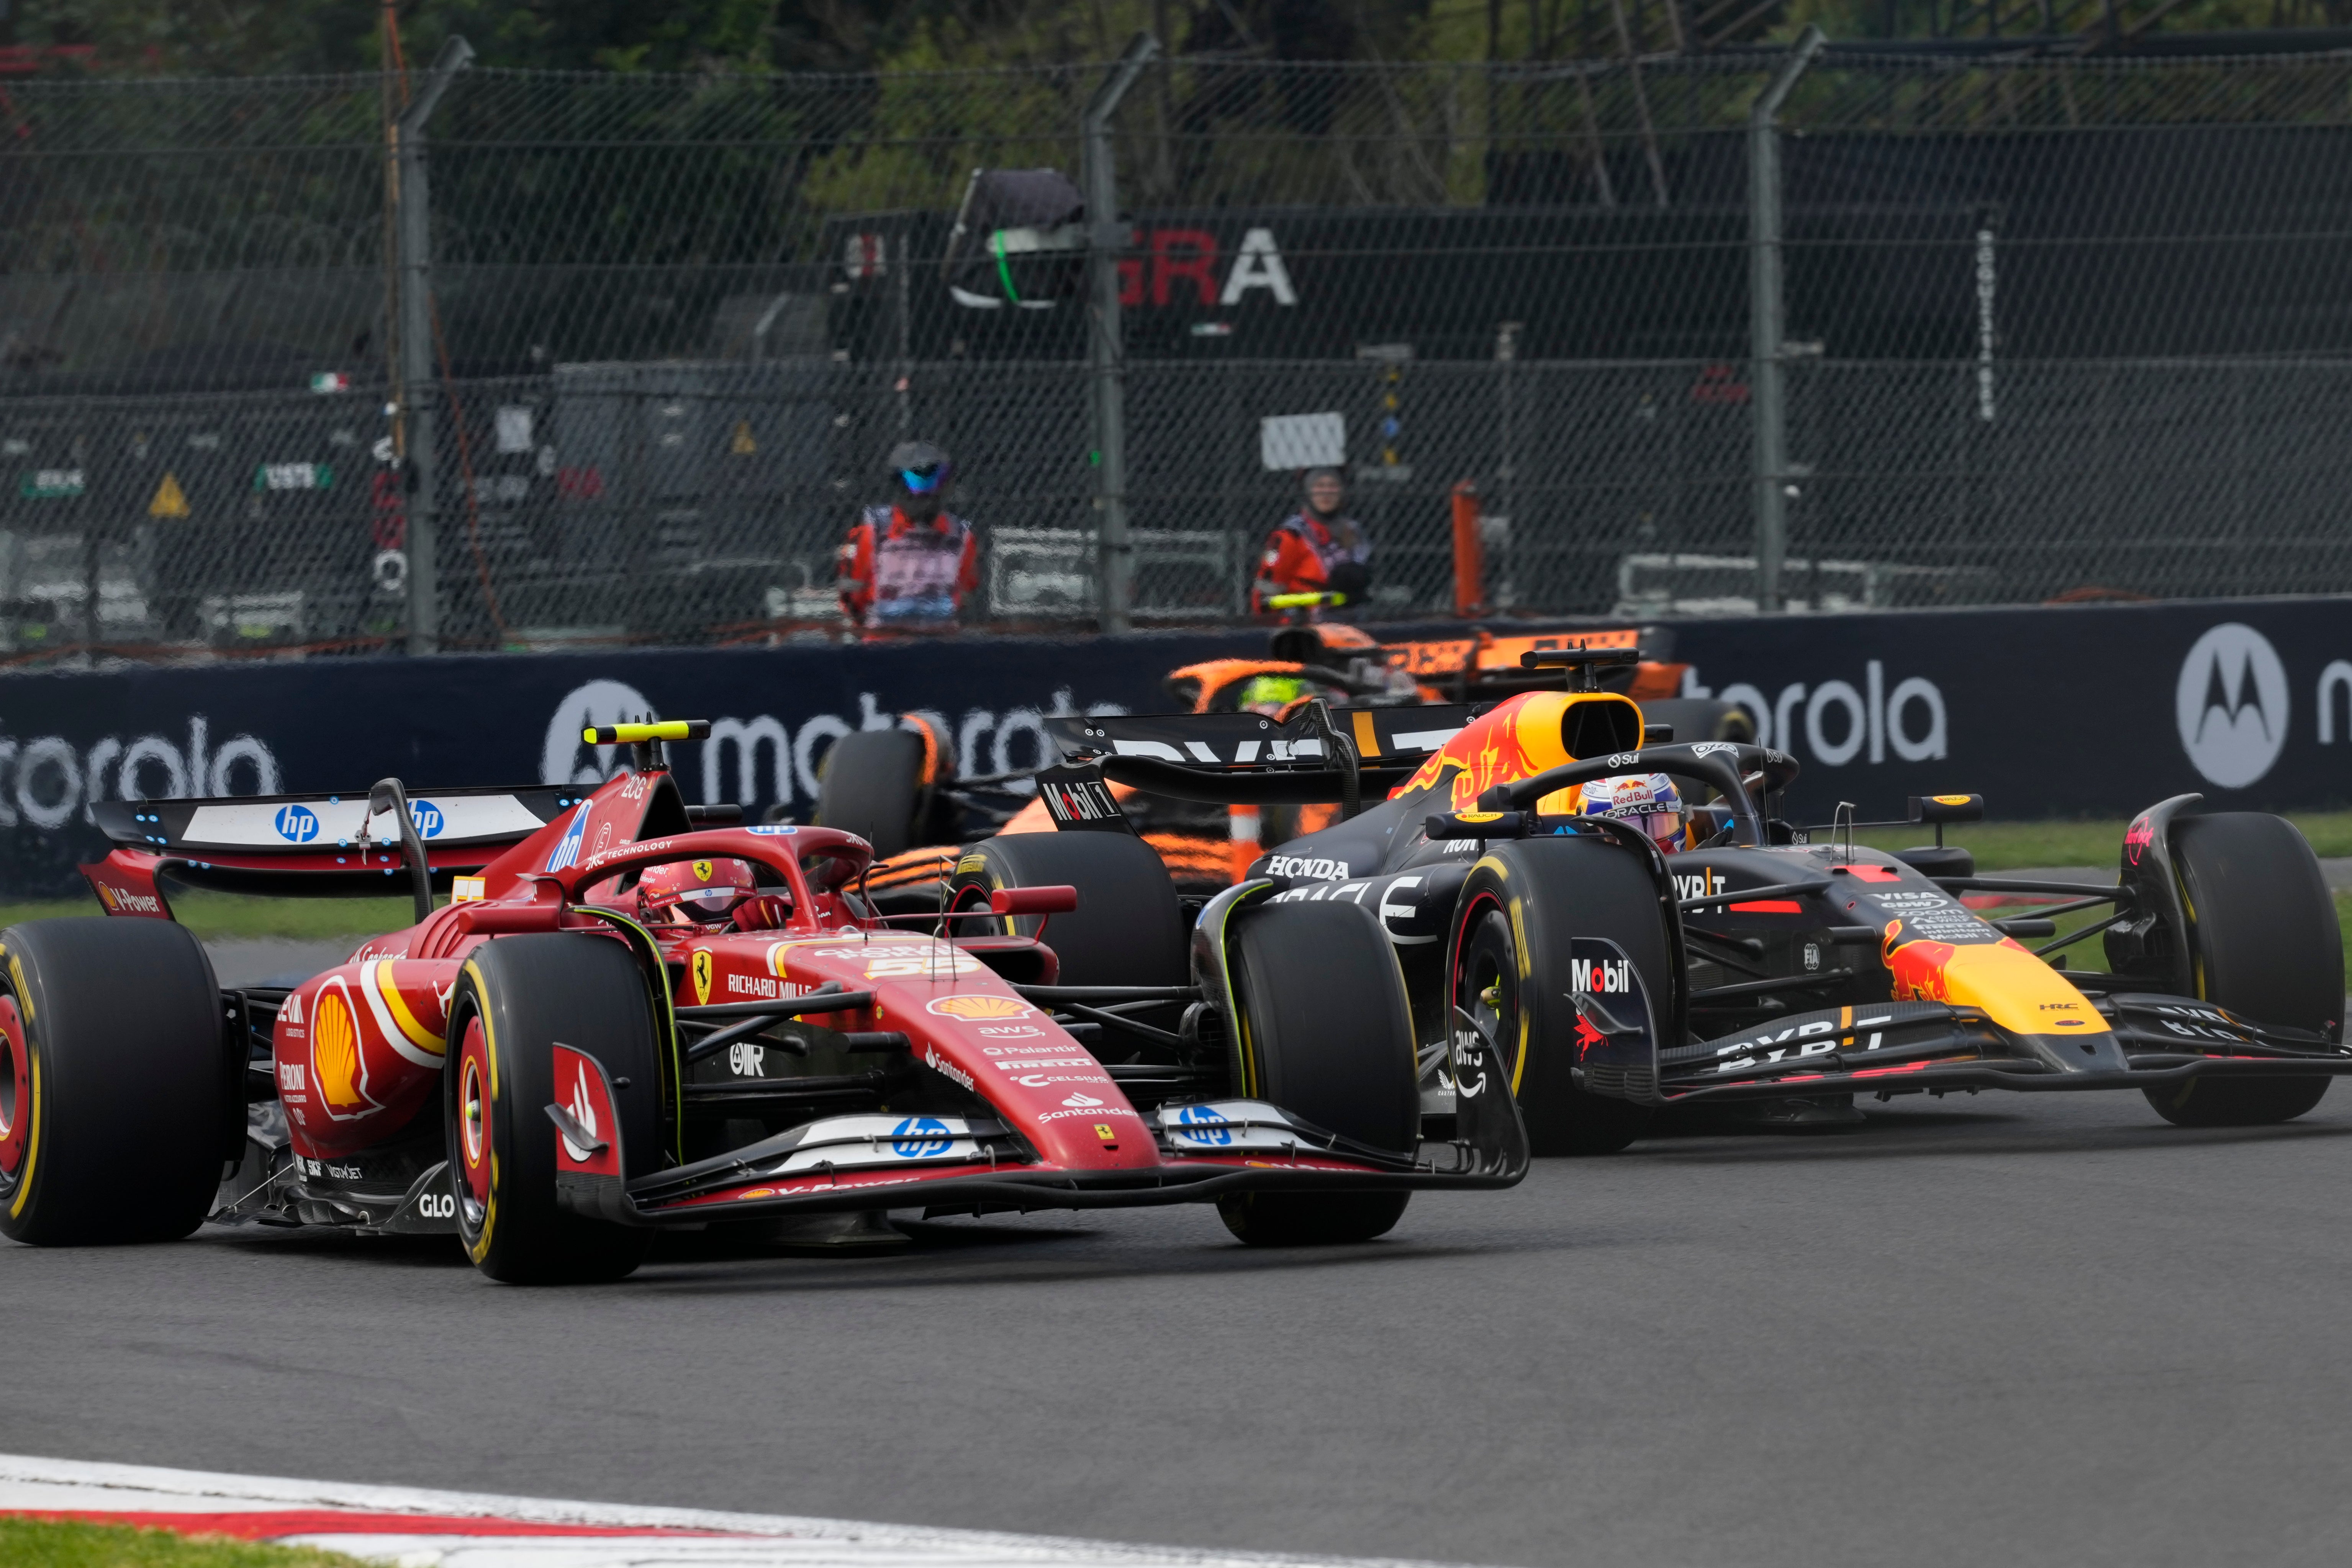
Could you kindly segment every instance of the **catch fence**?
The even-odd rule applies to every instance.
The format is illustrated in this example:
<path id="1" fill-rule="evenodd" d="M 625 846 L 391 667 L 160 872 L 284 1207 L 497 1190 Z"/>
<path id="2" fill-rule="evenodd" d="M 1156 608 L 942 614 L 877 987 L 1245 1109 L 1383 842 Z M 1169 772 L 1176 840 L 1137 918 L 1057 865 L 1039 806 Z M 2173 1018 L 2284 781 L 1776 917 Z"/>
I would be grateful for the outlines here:
<path id="1" fill-rule="evenodd" d="M 1759 464 L 1752 108 L 1780 52 L 1497 66 L 1151 61 L 1108 121 L 1118 222 L 973 173 L 1046 168 L 1083 190 L 1083 116 L 1105 68 L 845 77 L 456 72 L 405 162 L 392 154 L 403 85 L 369 78 L 10 83 L 0 109 L 0 657 L 409 646 L 426 583 L 439 646 L 697 643 L 833 633 L 833 549 L 906 435 L 946 445 L 988 549 L 977 618 L 1000 626 L 1080 626 L 1098 617 L 1104 451 L 1121 449 L 1139 625 L 1240 616 L 1257 543 L 1295 498 L 1295 474 L 1265 464 L 1264 420 L 1338 413 L 1355 508 L 1375 542 L 1373 611 L 1412 616 L 1454 606 L 1451 493 L 1469 480 L 1486 514 L 1486 601 L 1499 612 L 1637 613 L 1754 604 L 1761 488 L 1785 511 L 1786 595 L 1811 608 L 2334 591 L 2352 587 L 2351 419 L 2352 57 L 1881 58 L 1831 48 L 1801 74 L 1779 115 L 1784 458 Z M 1114 268 L 1121 304 L 1113 357 L 1087 294 L 1090 264 Z M 1123 374 L 1123 443 L 1098 435 L 1106 358 Z M 403 207 L 428 214 L 429 273 L 401 242 Z M 411 522 L 435 523 L 430 572 L 412 569 Z"/>

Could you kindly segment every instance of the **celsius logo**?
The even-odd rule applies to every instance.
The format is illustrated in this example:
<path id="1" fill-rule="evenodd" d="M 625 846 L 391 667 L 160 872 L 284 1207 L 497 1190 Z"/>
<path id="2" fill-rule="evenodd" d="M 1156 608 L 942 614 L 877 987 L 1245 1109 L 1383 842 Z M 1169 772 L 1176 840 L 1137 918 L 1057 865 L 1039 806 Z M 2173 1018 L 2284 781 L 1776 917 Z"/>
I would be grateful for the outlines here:
<path id="1" fill-rule="evenodd" d="M 307 842 L 317 836 L 320 830 L 319 819 L 310 809 L 298 804 L 289 804 L 280 809 L 275 815 L 274 825 L 280 837 L 290 842 L 299 843 Z"/>
<path id="2" fill-rule="evenodd" d="M 2278 758 L 2286 737 L 2290 703 L 2284 671 L 2272 644 L 2251 626 L 2231 622 L 2212 627 L 2192 645 L 2179 670 L 2175 707 L 2180 738 L 2189 759 L 2208 782 L 2225 788 L 2242 788 L 2264 777 Z"/>

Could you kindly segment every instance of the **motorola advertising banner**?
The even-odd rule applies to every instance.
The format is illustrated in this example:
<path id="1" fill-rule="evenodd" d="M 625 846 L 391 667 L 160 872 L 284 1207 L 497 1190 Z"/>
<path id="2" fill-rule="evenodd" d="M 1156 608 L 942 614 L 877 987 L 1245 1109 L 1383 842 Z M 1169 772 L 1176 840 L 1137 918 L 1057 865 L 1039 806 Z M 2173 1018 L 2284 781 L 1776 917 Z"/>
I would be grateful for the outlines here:
<path id="1" fill-rule="evenodd" d="M 391 775 L 417 790 L 464 784 L 582 782 L 618 765 L 619 758 L 579 742 L 582 727 L 646 715 L 712 719 L 712 738 L 671 750 L 688 800 L 809 811 L 823 751 L 838 736 L 921 708 L 947 720 L 967 775 L 1032 767 L 1045 757 L 1044 717 L 1054 713 L 1164 711 L 1164 675 L 1200 659 L 1263 653 L 1263 630 L 1059 640 L 970 638 L 876 645 L 310 661 L 0 677 L 0 896 L 29 897 L 80 892 L 72 866 L 104 852 L 88 812 L 93 800 L 363 789 Z M 1654 655 L 1685 664 L 1684 692 L 1741 703 L 1756 716 L 1760 738 L 1801 759 L 1790 814 L 1820 823 L 1848 800 L 1864 820 L 1900 817 L 1907 795 L 1980 790 L 1995 818 L 2126 817 L 2153 800 L 2194 790 L 2220 809 L 2313 809 L 2352 804 L 2352 598 L 1679 622 L 1645 637 Z"/>

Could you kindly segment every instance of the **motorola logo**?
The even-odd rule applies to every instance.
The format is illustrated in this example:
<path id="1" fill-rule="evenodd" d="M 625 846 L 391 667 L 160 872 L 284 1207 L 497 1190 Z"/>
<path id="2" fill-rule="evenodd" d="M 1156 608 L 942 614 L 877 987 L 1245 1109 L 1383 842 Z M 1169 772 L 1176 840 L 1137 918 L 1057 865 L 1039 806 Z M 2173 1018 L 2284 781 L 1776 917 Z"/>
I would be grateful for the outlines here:
<path id="1" fill-rule="evenodd" d="M 2286 738 L 2289 716 L 2288 687 L 2284 670 L 2272 643 L 2252 626 L 2232 622 L 2211 627 L 2189 648 L 2178 677 L 2176 710 L 2180 739 L 2189 759 L 2205 779 L 2221 788 L 2242 788 L 2261 779 L 2277 760 Z"/>

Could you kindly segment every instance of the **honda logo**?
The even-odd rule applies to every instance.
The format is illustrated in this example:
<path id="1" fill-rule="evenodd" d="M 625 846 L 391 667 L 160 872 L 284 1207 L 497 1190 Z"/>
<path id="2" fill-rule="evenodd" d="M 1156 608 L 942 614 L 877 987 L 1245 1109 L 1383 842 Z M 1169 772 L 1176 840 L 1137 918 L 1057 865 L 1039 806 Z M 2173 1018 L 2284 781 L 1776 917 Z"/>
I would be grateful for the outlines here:
<path id="1" fill-rule="evenodd" d="M 2179 670 L 2175 706 L 2180 739 L 2189 759 L 2206 780 L 2221 788 L 2241 788 L 2258 781 L 2273 768 L 2285 742 L 2289 717 L 2288 686 L 2282 663 L 2270 642 L 2250 626 L 2233 622 L 2212 627 L 2192 645 Z"/>

